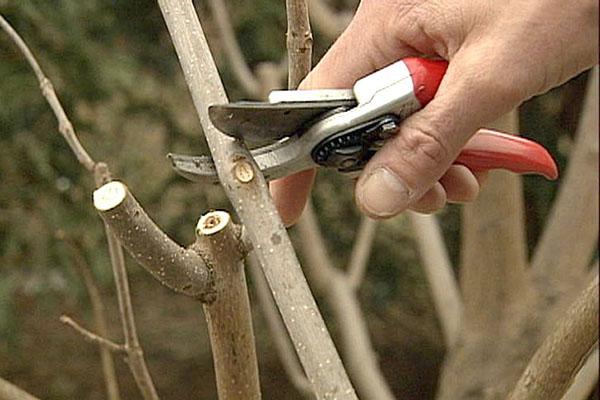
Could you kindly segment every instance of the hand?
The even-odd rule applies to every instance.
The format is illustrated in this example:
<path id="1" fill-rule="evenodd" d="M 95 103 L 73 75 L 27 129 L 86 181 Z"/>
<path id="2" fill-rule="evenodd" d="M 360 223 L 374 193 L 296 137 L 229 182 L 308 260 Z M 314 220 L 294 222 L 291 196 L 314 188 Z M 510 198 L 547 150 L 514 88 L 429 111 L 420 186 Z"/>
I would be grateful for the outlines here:
<path id="1" fill-rule="evenodd" d="M 460 150 L 477 129 L 501 116 L 532 96 L 542 93 L 562 83 L 598 62 L 598 4 L 596 0 L 584 0 L 568 3 L 556 0 L 459 1 L 452 0 L 362 0 L 353 21 L 302 84 L 300 88 L 350 88 L 357 79 L 404 57 L 424 55 L 436 56 L 449 60 L 449 67 L 434 99 L 423 109 L 404 121 L 398 132 L 370 161 L 363 171 L 355 189 L 356 201 L 360 209 L 371 217 L 388 218 L 409 208 L 423 212 L 432 212 L 444 206 L 446 202 L 464 202 L 473 200 L 477 195 L 482 177 L 463 166 L 452 165 Z M 309 170 L 272 182 L 271 191 L 284 223 L 291 226 L 300 216 L 311 188 L 315 172 Z"/>

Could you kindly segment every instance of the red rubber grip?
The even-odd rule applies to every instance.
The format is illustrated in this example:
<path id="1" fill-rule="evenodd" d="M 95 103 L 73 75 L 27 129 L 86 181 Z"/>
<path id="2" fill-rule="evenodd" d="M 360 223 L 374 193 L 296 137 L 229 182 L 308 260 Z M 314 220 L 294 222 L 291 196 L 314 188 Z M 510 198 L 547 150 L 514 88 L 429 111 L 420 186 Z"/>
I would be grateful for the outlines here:
<path id="1" fill-rule="evenodd" d="M 492 169 L 504 169 L 521 174 L 538 174 L 552 180 L 558 178 L 558 170 L 555 162 L 547 150 L 539 144 L 530 140 L 519 137 L 485 129 L 481 129 L 477 134 L 473 136 L 462 150 L 455 163 L 464 165 L 475 171 L 480 171 Z M 418 58 L 407 58 L 402 60 L 410 71 L 414 89 L 415 96 L 423 107 L 433 99 L 445 74 L 448 65 L 447 61 Z"/>

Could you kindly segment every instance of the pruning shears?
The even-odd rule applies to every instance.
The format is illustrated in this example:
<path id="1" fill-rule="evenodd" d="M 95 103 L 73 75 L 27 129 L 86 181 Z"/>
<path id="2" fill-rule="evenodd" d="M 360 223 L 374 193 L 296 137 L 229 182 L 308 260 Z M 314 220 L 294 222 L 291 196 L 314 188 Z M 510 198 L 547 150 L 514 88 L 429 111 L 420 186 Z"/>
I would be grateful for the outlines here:
<path id="1" fill-rule="evenodd" d="M 250 151 L 266 180 L 272 180 L 315 167 L 327 167 L 352 176 L 357 176 L 369 160 L 398 129 L 403 120 L 423 107 L 433 98 L 446 71 L 447 62 L 420 58 L 406 58 L 358 80 L 351 89 L 299 90 L 277 90 L 270 93 L 267 102 L 239 102 L 209 106 L 209 116 L 215 127 L 227 135 L 244 140 L 247 144 L 259 146 Z M 455 161 L 475 171 L 503 169 L 522 174 L 540 174 L 551 180 L 559 176 L 556 164 L 546 149 L 537 143 L 520 137 L 481 129 L 465 146 Z M 196 156 L 169 154 L 174 169 L 181 175 L 193 181 L 217 182 L 217 172 L 210 156 Z"/>

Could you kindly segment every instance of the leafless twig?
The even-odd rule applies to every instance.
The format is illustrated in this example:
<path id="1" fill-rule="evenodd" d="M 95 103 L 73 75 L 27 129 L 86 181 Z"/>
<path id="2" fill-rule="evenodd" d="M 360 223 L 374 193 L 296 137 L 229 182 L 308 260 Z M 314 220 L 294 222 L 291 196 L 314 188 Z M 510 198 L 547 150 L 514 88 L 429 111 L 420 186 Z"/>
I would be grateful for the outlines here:
<path id="1" fill-rule="evenodd" d="M 75 241 L 61 233 L 61 235 L 73 254 L 74 263 L 75 267 L 82 279 L 86 288 L 90 301 L 94 323 L 94 328 L 100 337 L 104 338 L 108 338 L 108 325 L 106 317 L 105 307 L 101 297 L 90 266 L 85 259 L 79 246 Z M 120 396 L 113 358 L 110 350 L 100 344 L 99 347 L 102 369 L 109 400 L 119 400 Z"/>
<path id="2" fill-rule="evenodd" d="M 15 43 L 34 71 L 39 82 L 42 93 L 55 114 L 59 124 L 59 130 L 69 145 L 72 151 L 85 169 L 92 173 L 95 164 L 94 160 L 88 154 L 79 141 L 74 131 L 73 127 L 64 110 L 55 92 L 52 84 L 43 72 L 37 61 L 24 41 L 5 19 L 0 13 L 0 25 L 3 29 Z"/>
<path id="3" fill-rule="evenodd" d="M 432 295 L 433 301 L 437 311 L 447 348 L 451 348 L 456 341 L 460 332 L 462 313 L 462 301 L 458 285 L 444 242 L 436 217 L 409 212 L 408 214 L 413 228 L 422 263 Z"/>
<path id="4" fill-rule="evenodd" d="M 138 340 L 134 322 L 128 283 L 121 246 L 115 238 L 109 226 L 105 224 L 107 238 L 112 267 L 116 285 L 123 328 L 125 335 L 125 345 L 127 349 L 130 368 L 141 392 L 146 400 L 154 400 L 158 399 L 154 385 L 148 372 Z M 25 43 L 0 14 L 0 25 L 15 42 L 36 73 L 43 93 L 51 107 L 59 123 L 59 129 L 75 155 L 85 169 L 93 173 L 98 187 L 111 179 L 107 166 L 103 163 L 95 163 L 78 140 L 72 125 L 58 99 L 50 82 L 45 76 L 35 58 Z"/>
<path id="5" fill-rule="evenodd" d="M 92 343 L 98 344 L 100 346 L 112 352 L 117 353 L 121 353 L 126 354 L 126 347 L 123 345 L 114 343 L 114 342 L 106 338 L 96 334 L 84 328 L 72 319 L 65 315 L 60 316 L 60 321 L 74 329 L 77 332 L 82 335 L 84 339 Z"/>
<path id="6" fill-rule="evenodd" d="M 364 278 L 376 231 L 379 222 L 365 216 L 363 216 L 360 223 L 349 259 L 347 270 L 347 279 L 352 289 L 356 290 Z"/>
<path id="7" fill-rule="evenodd" d="M 288 89 L 295 89 L 311 69 L 312 55 L 312 34 L 310 26 L 307 0 L 286 0 L 287 22 L 287 39 L 288 61 Z"/>

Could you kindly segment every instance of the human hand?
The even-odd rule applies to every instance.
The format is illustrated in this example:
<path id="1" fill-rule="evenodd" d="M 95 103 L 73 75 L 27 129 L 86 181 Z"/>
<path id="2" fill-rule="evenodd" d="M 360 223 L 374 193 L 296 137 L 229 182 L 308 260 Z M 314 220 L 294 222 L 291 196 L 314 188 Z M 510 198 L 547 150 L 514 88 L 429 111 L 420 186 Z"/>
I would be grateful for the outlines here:
<path id="1" fill-rule="evenodd" d="M 386 219 L 409 208 L 423 212 L 432 212 L 444 206 L 446 202 L 464 202 L 473 200 L 477 196 L 482 175 L 462 166 L 452 164 L 461 149 L 478 128 L 496 119 L 530 97 L 545 92 L 598 62 L 598 3 L 594 0 L 584 0 L 568 4 L 557 0 L 510 0 L 506 2 L 438 0 L 362 0 L 351 24 L 302 84 L 300 88 L 349 88 L 357 79 L 404 57 L 423 55 L 437 56 L 450 61 L 446 74 L 433 100 L 423 109 L 404 121 L 398 132 L 370 161 L 363 171 L 355 189 L 356 201 L 361 210 L 372 217 Z M 272 182 L 271 191 L 284 223 L 289 226 L 300 216 L 311 188 L 315 172 L 309 170 Z"/>

